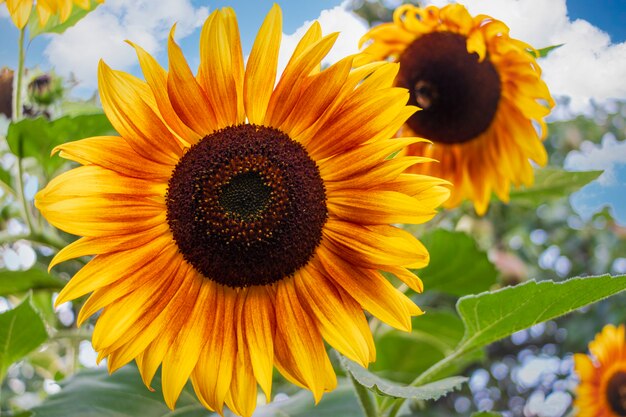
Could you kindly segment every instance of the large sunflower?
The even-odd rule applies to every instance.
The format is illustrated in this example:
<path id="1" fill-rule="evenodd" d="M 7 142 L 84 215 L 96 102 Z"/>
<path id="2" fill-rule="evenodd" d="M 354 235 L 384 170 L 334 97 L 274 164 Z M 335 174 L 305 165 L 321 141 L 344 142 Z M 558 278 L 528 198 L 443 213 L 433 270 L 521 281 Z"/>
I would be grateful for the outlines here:
<path id="1" fill-rule="evenodd" d="M 623 324 L 617 327 L 607 324 L 589 345 L 590 356 L 583 354 L 574 354 L 575 370 L 581 380 L 576 390 L 576 397 L 574 405 L 578 412 L 577 417 L 621 417 L 626 416 L 626 349 L 625 328 Z"/>
<path id="2" fill-rule="evenodd" d="M 273 365 L 292 383 L 310 389 L 317 400 L 337 382 L 323 340 L 363 367 L 375 359 L 375 349 L 363 309 L 394 327 L 408 331 L 420 309 L 380 274 L 388 271 L 418 292 L 422 282 L 406 268 L 421 268 L 428 262 L 428 252 L 414 236 L 390 223 L 423 223 L 434 216 L 436 208 L 450 195 L 443 179 L 404 173 L 410 165 L 426 162 L 425 158 L 404 156 L 392 159 L 388 156 L 421 139 L 391 137 L 416 108 L 407 105 L 409 92 L 392 86 L 399 65 L 379 62 L 352 69 L 354 57 L 347 57 L 321 72 L 320 62 L 335 42 L 337 33 L 322 37 L 319 24 L 314 23 L 300 41 L 279 80 L 275 85 L 282 21 L 280 9 L 274 5 L 260 29 L 245 69 L 235 12 L 228 8 L 212 12 L 201 32 L 199 73 L 194 76 L 172 34 L 169 39 L 169 72 L 138 46 L 134 45 L 146 82 L 100 63 L 99 84 L 104 111 L 122 137 L 94 137 L 58 146 L 59 155 L 84 165 L 60 175 L 36 196 L 36 206 L 55 227 L 83 237 L 59 252 L 50 265 L 85 255 L 96 255 L 62 290 L 56 304 L 93 292 L 79 314 L 78 323 L 102 309 L 93 333 L 93 345 L 112 371 L 135 359 L 147 386 L 161 363 L 165 402 L 172 407 L 189 377 L 202 404 L 221 413 L 225 401 L 235 413 L 249 417 L 256 405 L 257 382 L 270 397 Z"/>
<path id="3" fill-rule="evenodd" d="M 34 4 L 38 17 L 38 21 L 41 26 L 45 25 L 52 15 L 58 15 L 59 22 L 62 23 L 68 19 L 74 5 L 87 10 L 90 6 L 90 0 L 6 0 L 7 9 L 14 23 L 18 29 L 23 29 L 26 25 L 30 17 L 33 6 Z M 105 0 L 95 0 L 99 3 L 103 3 Z M 0 4 L 6 1 L 0 0 Z"/>
<path id="4" fill-rule="evenodd" d="M 410 90 L 410 103 L 423 109 L 411 117 L 400 132 L 400 136 L 420 136 L 431 140 L 433 144 L 419 143 L 409 147 L 409 154 L 429 156 L 440 163 L 416 166 L 415 171 L 448 179 L 455 185 L 446 207 L 455 207 L 465 198 L 472 200 L 478 213 L 485 214 L 493 190 L 502 201 L 508 202 L 510 185 L 532 185 L 533 171 L 529 158 L 541 166 L 547 162 L 547 154 L 541 142 L 546 133 L 544 118 L 554 103 L 545 84 L 540 78 L 541 72 L 529 45 L 509 37 L 509 29 L 504 23 L 486 15 L 471 16 L 462 5 L 452 4 L 441 8 L 431 6 L 424 8 L 404 4 L 395 10 L 393 22 L 380 25 L 370 30 L 361 40 L 361 47 L 368 42 L 361 60 L 366 61 L 387 59 L 399 62 L 401 67 L 395 83 Z"/>

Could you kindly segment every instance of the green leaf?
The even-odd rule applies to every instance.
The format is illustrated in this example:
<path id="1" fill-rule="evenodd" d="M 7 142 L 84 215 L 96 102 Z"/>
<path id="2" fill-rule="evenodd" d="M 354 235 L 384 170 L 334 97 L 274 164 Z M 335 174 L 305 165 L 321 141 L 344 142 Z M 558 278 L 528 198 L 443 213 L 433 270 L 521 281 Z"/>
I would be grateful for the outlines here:
<path id="1" fill-rule="evenodd" d="M 5 185 L 11 189 L 13 189 L 11 185 L 11 173 L 0 166 L 0 182 L 4 183 Z"/>
<path id="2" fill-rule="evenodd" d="M 51 157 L 50 153 L 56 146 L 66 142 L 93 136 L 99 136 L 115 134 L 114 129 L 104 114 L 91 114 L 73 117 L 67 116 L 51 121 L 42 118 L 32 119 L 25 119 L 19 122 L 10 124 L 7 135 L 7 141 L 12 152 L 19 157 L 34 157 L 44 169 L 45 174 L 49 177 L 66 161 L 56 156 Z"/>
<path id="3" fill-rule="evenodd" d="M 90 114 L 101 114 L 103 110 L 101 106 L 98 103 L 97 94 L 94 94 L 92 97 L 86 100 L 68 101 L 62 101 L 60 104 L 61 114 L 68 116 L 74 116 Z"/>
<path id="4" fill-rule="evenodd" d="M 626 275 L 613 277 L 605 275 L 595 277 L 575 278 L 556 283 L 552 281 L 531 281 L 499 290 L 461 298 L 457 304 L 457 309 L 466 328 L 464 338 L 457 350 L 467 351 L 484 346 L 539 323 L 559 317 L 582 307 L 599 301 L 626 289 Z"/>
<path id="5" fill-rule="evenodd" d="M 428 309 L 426 314 L 413 318 L 412 332 L 408 333 L 392 329 L 377 337 L 377 360 L 370 365 L 370 370 L 382 376 L 399 382 L 408 383 L 431 366 L 451 353 L 462 339 L 464 332 L 463 323 L 455 313 L 447 311 L 440 311 Z M 485 356 L 483 350 L 477 350 L 474 354 L 468 355 L 449 368 L 442 371 L 437 377 L 444 377 L 460 373 L 468 363 L 480 360 Z"/>
<path id="6" fill-rule="evenodd" d="M 565 44 L 556 44 L 558 45 L 554 45 L 539 49 L 535 51 L 532 51 L 532 54 L 537 58 L 543 58 L 556 49 L 557 49 L 563 46 Z"/>
<path id="7" fill-rule="evenodd" d="M 603 171 L 584 171 L 580 172 L 568 171 L 555 168 L 545 168 L 535 171 L 535 182 L 533 186 L 529 188 L 522 188 L 510 190 L 510 202 L 517 204 L 535 207 L 547 201 L 565 197 L 581 188 L 599 177 Z"/>
<path id="8" fill-rule="evenodd" d="M 142 382 L 136 366 L 126 366 L 110 375 L 103 369 L 93 369 L 82 371 L 61 383 L 63 389 L 58 393 L 47 398 L 42 404 L 31 409 L 34 417 L 134 417 L 139 416 L 162 417 L 206 417 L 214 415 L 202 406 L 193 396 L 187 388 L 183 391 L 178 401 L 176 411 L 172 411 L 165 405 L 160 388 L 160 375 L 155 377 L 154 384 L 155 392 L 151 392 Z"/>
<path id="9" fill-rule="evenodd" d="M 135 417 L 139 416 L 160 417 L 219 417 L 207 410 L 198 402 L 189 386 L 184 389 L 174 411 L 169 410 L 162 399 L 160 375 L 157 373 L 152 385 L 156 392 L 151 392 L 144 385 L 135 366 L 126 366 L 111 375 L 104 369 L 94 369 L 82 371 L 62 383 L 62 391 L 49 397 L 40 405 L 32 409 L 32 417 Z M 315 406 L 312 395 L 306 391 L 301 391 L 286 399 L 257 407 L 259 413 L 267 417 L 361 417 L 361 412 L 349 384 L 342 380 L 337 389 L 325 395 L 319 404 Z"/>
<path id="10" fill-rule="evenodd" d="M 19 293 L 32 289 L 55 289 L 62 288 L 65 282 L 51 275 L 45 271 L 37 268 L 33 268 L 25 271 L 16 271 L 0 270 L 0 296 Z"/>
<path id="11" fill-rule="evenodd" d="M 324 395 L 319 404 L 315 405 L 312 395 L 308 391 L 302 390 L 299 391 L 285 400 L 275 401 L 263 406 L 257 408 L 258 416 L 272 417 L 363 417 L 363 413 L 359 405 L 356 400 L 353 389 L 350 384 L 345 379 L 339 381 L 338 387 L 333 391 Z"/>
<path id="12" fill-rule="evenodd" d="M 416 273 L 423 280 L 425 288 L 429 291 L 439 291 L 458 296 L 478 293 L 489 289 L 496 281 L 498 273 L 496 269 L 489 260 L 486 253 L 478 248 L 474 239 L 465 233 L 455 232 L 440 229 L 424 235 L 420 238 L 430 253 L 430 264 Z"/>
<path id="13" fill-rule="evenodd" d="M 14 362 L 20 359 L 46 341 L 48 337 L 43 321 L 33 307 L 29 295 L 20 305 L 13 309 L 0 314 L 0 381 L 2 380 L 8 367 Z"/>
<path id="14" fill-rule="evenodd" d="M 52 15 L 44 26 L 40 26 L 39 15 L 36 10 L 31 14 L 27 25 L 31 40 L 38 35 L 45 33 L 55 33 L 60 34 L 74 25 L 101 4 L 94 0 L 91 0 L 88 8 L 84 9 L 76 5 L 75 4 L 68 18 L 65 22 L 61 23 L 58 14 Z"/>
<path id="15" fill-rule="evenodd" d="M 344 357 L 340 357 L 345 368 L 349 370 L 358 383 L 364 386 L 376 394 L 387 397 L 421 400 L 436 400 L 459 388 L 463 383 L 467 381 L 466 377 L 457 376 L 439 380 L 434 382 L 416 387 L 401 385 L 384 379 L 370 372 L 366 369 Z"/>

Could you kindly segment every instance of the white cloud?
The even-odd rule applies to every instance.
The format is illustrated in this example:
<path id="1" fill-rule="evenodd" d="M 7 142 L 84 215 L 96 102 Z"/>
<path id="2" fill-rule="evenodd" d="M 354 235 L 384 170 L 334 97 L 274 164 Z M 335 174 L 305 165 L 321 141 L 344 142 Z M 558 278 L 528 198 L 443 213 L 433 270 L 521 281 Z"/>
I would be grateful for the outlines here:
<path id="1" fill-rule="evenodd" d="M 615 185 L 620 181 L 615 171 L 616 166 L 626 164 L 626 142 L 618 142 L 613 134 L 609 133 L 604 135 L 600 144 L 596 145 L 591 142 L 586 141 L 581 144 L 580 150 L 571 151 L 567 156 L 564 163 L 564 167 L 569 170 L 575 171 L 596 170 L 604 170 L 605 172 L 598 178 L 598 182 L 604 186 Z"/>
<path id="2" fill-rule="evenodd" d="M 316 20 L 321 24 L 323 36 L 335 32 L 341 32 L 333 48 L 322 62 L 324 64 L 332 64 L 347 56 L 358 52 L 358 41 L 364 35 L 368 28 L 366 22 L 358 17 L 353 13 L 347 10 L 348 1 L 344 1 L 342 4 L 331 9 L 322 10 L 319 16 Z M 313 22 L 308 20 L 292 34 L 287 35 L 283 34 L 279 57 L 279 62 L 278 66 L 280 74 L 286 65 L 298 42 L 310 27 Z"/>
<path id="3" fill-rule="evenodd" d="M 551 53 L 548 57 L 540 60 L 545 80 L 554 96 L 567 96 L 571 98 L 571 109 L 577 112 L 584 112 L 589 109 L 590 101 L 603 102 L 612 99 L 626 99 L 626 43 L 611 43 L 609 35 L 584 20 L 578 19 L 573 21 L 568 18 L 566 0 L 464 0 L 459 2 L 465 4 L 472 15 L 484 13 L 503 21 L 510 27 L 512 36 L 529 43 L 538 48 L 564 43 L 565 45 Z M 442 0 L 430 0 L 429 3 L 441 6 L 449 2 Z"/>
<path id="4" fill-rule="evenodd" d="M 165 47 L 165 40 L 172 25 L 177 22 L 177 38 L 186 37 L 203 23 L 209 13 L 206 7 L 194 8 L 190 0 L 170 0 L 163 2 L 148 0 L 139 0 L 131 2 L 123 0 L 107 0 L 104 4 L 63 34 L 50 36 L 50 42 L 44 51 L 45 56 L 58 73 L 65 75 L 73 73 L 80 82 L 80 88 L 91 90 L 97 88 L 97 67 L 99 59 L 104 59 L 113 69 L 128 70 L 138 65 L 134 50 L 123 41 L 129 39 L 141 46 L 149 52 L 155 54 Z"/>

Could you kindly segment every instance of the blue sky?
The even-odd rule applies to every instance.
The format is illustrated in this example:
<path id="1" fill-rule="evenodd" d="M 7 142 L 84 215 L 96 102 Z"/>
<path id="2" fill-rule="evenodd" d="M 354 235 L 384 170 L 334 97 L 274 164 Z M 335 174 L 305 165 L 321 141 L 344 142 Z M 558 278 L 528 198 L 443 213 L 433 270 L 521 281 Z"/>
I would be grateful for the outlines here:
<path id="1" fill-rule="evenodd" d="M 604 103 L 613 99 L 626 99 L 626 0 L 464 0 L 471 14 L 486 13 L 504 21 L 511 27 L 511 34 L 539 48 L 559 43 L 566 44 L 541 62 L 545 79 L 554 95 L 570 97 L 570 105 L 555 112 L 561 118 L 588 110 L 591 102 Z M 216 7 L 231 6 L 236 10 L 241 31 L 244 54 L 249 50 L 263 18 L 274 2 L 270 0 L 209 1 L 205 0 L 170 0 L 163 2 L 148 0 L 106 0 L 105 4 L 65 34 L 39 37 L 27 46 L 27 67 L 39 65 L 44 69 L 54 68 L 64 76 L 72 71 L 81 82 L 74 94 L 85 97 L 96 91 L 96 63 L 101 57 L 114 68 L 140 75 L 133 52 L 122 40 L 129 38 L 140 44 L 166 65 L 165 39 L 172 23 L 178 21 L 177 38 L 193 68 L 198 65 L 198 41 L 199 27 L 208 13 Z M 296 1 L 291 0 L 279 2 L 283 12 L 283 60 L 304 30 L 303 22 L 319 19 L 325 33 L 338 31 L 342 33 L 329 61 L 356 51 L 357 41 L 366 29 L 363 23 L 346 11 L 341 0 Z M 572 201 L 583 215 L 609 203 L 616 207 L 626 207 L 626 151 L 626 144 L 618 144 L 616 148 L 600 147 L 589 154 L 581 153 L 569 163 L 568 170 L 608 169 L 613 182 L 596 182 L 574 196 Z M 8 19 L 4 5 L 0 5 L 0 66 L 15 67 L 17 52 L 17 32 Z M 616 211 L 621 223 L 626 225 L 626 213 L 621 209 Z M 442 5 L 448 0 L 423 0 L 427 3 Z"/>

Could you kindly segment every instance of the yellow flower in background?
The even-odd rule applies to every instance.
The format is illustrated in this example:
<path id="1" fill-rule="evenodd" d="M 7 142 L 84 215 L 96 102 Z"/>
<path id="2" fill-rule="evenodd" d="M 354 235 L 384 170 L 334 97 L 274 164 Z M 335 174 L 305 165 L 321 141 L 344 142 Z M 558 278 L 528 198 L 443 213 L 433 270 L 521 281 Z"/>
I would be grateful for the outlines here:
<path id="1" fill-rule="evenodd" d="M 583 354 L 574 354 L 575 370 L 579 377 L 580 382 L 576 390 L 576 395 L 574 406 L 577 410 L 577 417 L 613 417 L 626 416 L 626 348 L 625 329 L 624 325 L 616 326 L 607 324 L 589 345 L 590 356 Z"/>
<path id="2" fill-rule="evenodd" d="M 32 0 L 6 0 L 7 9 L 14 23 L 18 29 L 23 29 L 26 25 L 30 17 L 33 6 L 35 6 L 38 17 L 39 24 L 42 26 L 47 23 L 51 16 L 58 15 L 61 23 L 65 22 L 69 17 L 74 5 L 87 10 L 90 6 L 90 0 L 37 0 L 36 2 Z M 105 0 L 95 0 L 99 3 L 103 3 Z M 6 1 L 0 0 L 0 4 Z"/>
<path id="3" fill-rule="evenodd" d="M 446 180 L 405 173 L 409 166 L 429 161 L 418 156 L 387 157 L 421 138 L 392 139 L 394 134 L 415 110 L 405 89 L 392 87 L 399 65 L 380 62 L 353 68 L 354 57 L 347 57 L 321 72 L 321 61 L 335 43 L 337 33 L 322 37 L 319 23 L 314 23 L 300 41 L 277 84 L 276 77 L 282 26 L 281 10 L 275 5 L 263 22 L 245 67 L 236 16 L 230 7 L 212 13 L 201 30 L 199 74 L 193 74 L 171 32 L 169 43 L 169 67 L 167 71 L 139 46 L 134 45 L 146 82 L 100 63 L 99 84 L 104 111 L 121 137 L 94 137 L 58 146 L 59 155 L 84 165 L 58 176 L 36 195 L 36 205 L 53 226 L 83 237 L 59 252 L 50 265 L 85 255 L 97 255 L 70 280 L 57 299 L 58 304 L 92 293 L 79 313 L 79 324 L 102 309 L 93 334 L 93 344 L 112 372 L 135 358 L 145 384 L 149 386 L 160 364 L 165 402 L 172 408 L 189 377 L 202 404 L 221 413 L 225 402 L 236 414 L 250 416 L 256 406 L 257 382 L 270 399 L 274 365 L 291 382 L 312 391 L 316 401 L 337 384 L 323 341 L 365 367 L 375 359 L 375 348 L 363 309 L 394 327 L 407 331 L 420 309 L 381 275 L 381 271 L 390 272 L 418 292 L 422 283 L 407 268 L 421 268 L 428 263 L 428 252 L 412 234 L 390 224 L 427 222 L 449 194 Z"/>
<path id="4" fill-rule="evenodd" d="M 384 59 L 400 62 L 401 67 L 395 85 L 408 88 L 411 94 L 409 103 L 421 107 L 406 123 L 398 136 L 419 136 L 431 140 L 433 144 L 421 143 L 411 145 L 409 153 L 438 159 L 439 163 L 416 166 L 415 171 L 448 179 L 455 186 L 446 207 L 455 207 L 464 199 L 472 200 L 478 214 L 485 214 L 493 190 L 501 200 L 508 202 L 510 185 L 531 185 L 533 181 L 533 169 L 529 159 L 540 165 L 546 165 L 547 155 L 542 143 L 547 131 L 544 119 L 554 104 L 547 87 L 540 77 L 541 71 L 527 44 L 509 37 L 509 29 L 504 23 L 485 15 L 471 16 L 462 5 L 453 4 L 440 8 L 430 6 L 424 9 L 405 4 L 394 11 L 394 22 L 380 25 L 370 30 L 361 40 L 361 46 L 367 43 L 361 58 L 363 62 Z"/>

